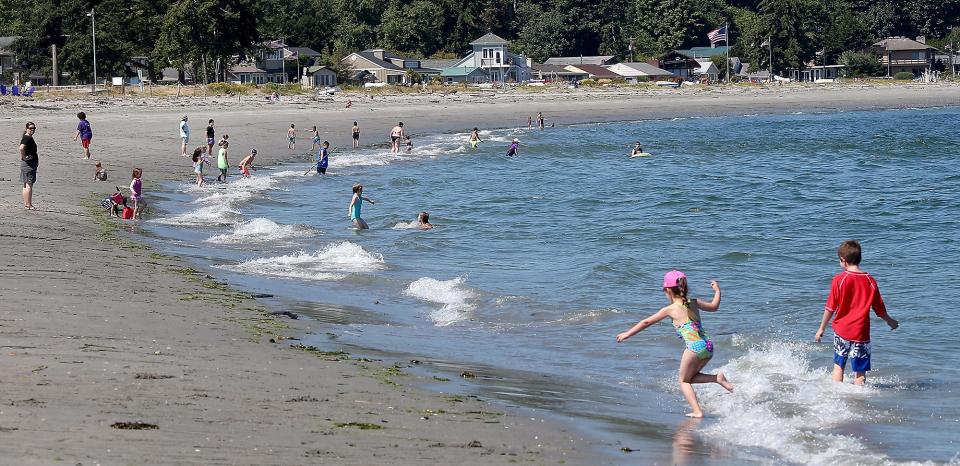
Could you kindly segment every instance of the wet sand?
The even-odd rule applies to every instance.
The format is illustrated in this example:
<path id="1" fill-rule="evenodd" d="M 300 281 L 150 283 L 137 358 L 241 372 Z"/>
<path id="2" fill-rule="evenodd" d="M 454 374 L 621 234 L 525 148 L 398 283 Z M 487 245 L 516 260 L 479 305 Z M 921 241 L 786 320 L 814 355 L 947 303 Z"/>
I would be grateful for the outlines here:
<path id="1" fill-rule="evenodd" d="M 368 464 L 387 461 L 398 464 L 494 464 L 520 462 L 582 464 L 612 463 L 621 456 L 617 446 L 582 437 L 572 423 L 530 411 L 506 409 L 496 404 L 417 388 L 433 379 L 428 374 L 335 352 L 340 348 L 298 349 L 296 337 L 307 332 L 325 333 L 322 323 L 271 316 L 275 309 L 218 281 L 214 271 L 195 271 L 183 260 L 159 254 L 150 247 L 139 222 L 121 222 L 108 218 L 96 204 L 117 185 L 126 192 L 133 166 L 143 168 L 147 202 L 161 181 L 192 179 L 189 159 L 179 156 L 177 125 L 182 114 L 191 116 L 192 147 L 201 144 L 207 119 L 215 118 L 219 135 L 230 134 L 233 163 L 252 147 L 258 148 L 257 165 L 309 161 L 310 137 L 301 132 L 297 151 L 287 150 L 285 132 L 291 122 L 305 130 L 316 124 L 334 147 L 349 147 L 352 121 L 360 121 L 362 144 L 386 144 L 389 129 L 401 119 L 412 135 L 525 125 L 527 116 L 543 111 L 548 125 L 690 116 L 960 105 L 960 85 L 853 86 L 627 91 L 565 91 L 541 94 L 466 92 L 444 95 L 296 97 L 274 105 L 253 96 L 238 104 L 234 98 L 109 98 L 64 100 L 0 101 L 0 140 L 7 141 L 0 179 L 5 194 L 0 199 L 0 245 L 4 251 L 0 266 L 0 455 L 6 463 L 31 464 L 62 462 L 93 464 Z M 41 161 L 32 212 L 22 210 L 16 144 L 27 120 L 35 121 Z M 72 140 L 79 110 L 86 111 L 94 129 L 93 160 L 102 160 L 111 178 L 106 182 L 92 182 L 93 162 L 81 160 L 81 146 Z M 355 101 L 352 109 L 343 108 L 347 97 Z"/>

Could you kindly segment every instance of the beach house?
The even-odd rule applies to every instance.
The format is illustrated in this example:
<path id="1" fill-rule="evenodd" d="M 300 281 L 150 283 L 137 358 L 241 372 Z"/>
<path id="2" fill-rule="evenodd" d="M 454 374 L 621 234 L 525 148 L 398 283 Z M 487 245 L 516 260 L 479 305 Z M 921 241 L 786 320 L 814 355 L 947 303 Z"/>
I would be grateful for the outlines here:
<path id="1" fill-rule="evenodd" d="M 696 75 L 700 77 L 701 80 L 705 79 L 709 82 L 716 82 L 719 78 L 719 69 L 711 59 L 705 58 L 696 59 L 700 67 L 695 71 Z"/>
<path id="2" fill-rule="evenodd" d="M 353 53 L 344 58 L 343 62 L 349 66 L 355 71 L 365 71 L 374 76 L 376 82 L 391 84 L 412 84 L 415 77 L 425 80 L 429 79 L 440 74 L 440 69 L 423 67 L 421 59 L 401 57 L 390 53 L 382 49 L 368 49 L 363 51 Z"/>
<path id="3" fill-rule="evenodd" d="M 336 72 L 327 66 L 316 65 L 303 68 L 303 73 L 301 80 L 303 87 L 310 88 L 321 88 L 337 86 L 337 76 Z"/>
<path id="4" fill-rule="evenodd" d="M 600 66 L 611 65 L 616 62 L 615 56 L 574 56 L 570 57 L 551 57 L 544 61 L 544 64 L 553 65 L 596 65 Z"/>
<path id="5" fill-rule="evenodd" d="M 471 42 L 472 51 L 453 65 L 451 68 L 480 68 L 486 71 L 488 80 L 495 82 L 518 82 L 530 79 L 530 71 L 527 59 L 521 55 L 514 54 L 509 51 L 509 42 L 493 33 L 488 33 Z"/>
<path id="6" fill-rule="evenodd" d="M 629 82 L 635 83 L 643 81 L 655 81 L 659 79 L 666 79 L 675 76 L 671 72 L 657 67 L 649 63 L 637 62 L 631 62 L 629 63 L 618 63 L 607 67 L 607 69 L 619 75 L 624 78 Z"/>
<path id="7" fill-rule="evenodd" d="M 566 68 L 570 70 L 586 74 L 586 77 L 590 79 L 613 79 L 620 78 L 621 76 L 605 67 L 600 65 L 586 64 L 579 64 L 577 65 L 567 65 Z"/>
<path id="8" fill-rule="evenodd" d="M 917 76 L 931 69 L 935 55 L 936 49 L 926 44 L 924 36 L 920 36 L 915 40 L 902 37 L 890 37 L 875 43 L 870 49 L 880 55 L 880 62 L 887 72 L 887 76 L 893 76 L 901 72 L 907 72 Z"/>
<path id="9" fill-rule="evenodd" d="M 649 61 L 649 63 L 669 72 L 674 76 L 686 80 L 691 80 L 695 78 L 697 69 L 700 69 L 700 65 L 694 57 L 680 51 L 674 50 Z"/>
<path id="10" fill-rule="evenodd" d="M 531 79 L 537 79 L 549 82 L 578 82 L 579 80 L 587 78 L 589 74 L 583 71 L 574 69 L 563 65 L 539 64 L 533 64 L 530 69 Z"/>
<path id="11" fill-rule="evenodd" d="M 490 81 L 489 75 L 487 70 L 477 67 L 451 67 L 441 70 L 440 79 L 445 83 L 458 83 L 463 82 L 477 84 Z"/>

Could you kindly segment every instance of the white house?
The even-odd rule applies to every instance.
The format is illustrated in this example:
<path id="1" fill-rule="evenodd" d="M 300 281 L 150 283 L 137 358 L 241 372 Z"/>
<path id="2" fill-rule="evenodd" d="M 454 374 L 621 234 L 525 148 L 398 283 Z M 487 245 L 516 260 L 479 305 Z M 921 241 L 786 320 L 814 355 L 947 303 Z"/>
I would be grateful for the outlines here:
<path id="1" fill-rule="evenodd" d="M 451 68 L 480 68 L 486 71 L 490 81 L 498 82 L 511 81 L 517 82 L 529 80 L 530 72 L 526 57 L 509 52 L 508 46 L 509 42 L 493 33 L 488 33 L 470 43 L 473 51 L 453 65 Z"/>
<path id="2" fill-rule="evenodd" d="M 620 63 L 608 66 L 605 68 L 625 78 L 629 81 L 635 83 L 643 79 L 654 80 L 674 77 L 672 72 L 662 69 L 648 63 L 638 62 L 633 62 L 629 63 Z"/>
<path id="3" fill-rule="evenodd" d="M 719 70 L 715 63 L 711 59 L 697 58 L 696 60 L 700 67 L 696 70 L 696 74 L 707 77 L 709 81 L 714 82 L 718 80 L 719 76 Z"/>

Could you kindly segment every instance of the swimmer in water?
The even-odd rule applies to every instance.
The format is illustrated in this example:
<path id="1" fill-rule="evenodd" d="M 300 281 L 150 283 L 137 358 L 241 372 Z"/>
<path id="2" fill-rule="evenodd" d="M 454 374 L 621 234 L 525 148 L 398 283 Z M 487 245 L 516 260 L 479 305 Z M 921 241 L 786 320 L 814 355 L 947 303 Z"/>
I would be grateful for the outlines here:
<path id="1" fill-rule="evenodd" d="M 432 229 L 433 225 L 429 221 L 429 213 L 425 211 L 418 213 L 417 223 L 421 229 Z"/>
<path id="2" fill-rule="evenodd" d="M 643 149 L 640 141 L 636 141 L 635 145 L 632 150 L 631 155 L 632 156 L 638 156 L 642 154 L 643 153 Z"/>

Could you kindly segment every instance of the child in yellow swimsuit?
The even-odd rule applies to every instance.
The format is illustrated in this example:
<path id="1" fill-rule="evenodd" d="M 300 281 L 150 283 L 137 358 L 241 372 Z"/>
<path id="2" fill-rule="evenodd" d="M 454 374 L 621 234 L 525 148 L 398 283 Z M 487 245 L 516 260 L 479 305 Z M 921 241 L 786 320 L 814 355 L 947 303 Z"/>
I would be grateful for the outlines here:
<path id="1" fill-rule="evenodd" d="M 714 312 L 718 310 L 721 299 L 721 291 L 717 281 L 711 281 L 711 288 L 715 291 L 712 301 L 687 298 L 688 289 L 687 278 L 683 272 L 673 270 L 664 275 L 663 290 L 670 304 L 616 337 L 618 343 L 623 341 L 667 317 L 672 319 L 674 328 L 677 334 L 685 343 L 679 370 L 679 383 L 681 391 L 693 410 L 685 416 L 700 418 L 703 414 L 691 384 L 717 383 L 729 392 L 733 391 L 733 386 L 721 371 L 716 374 L 705 374 L 701 372 L 704 367 L 712 358 L 714 349 L 713 344 L 704 330 L 701 321 L 699 311 Z"/>

